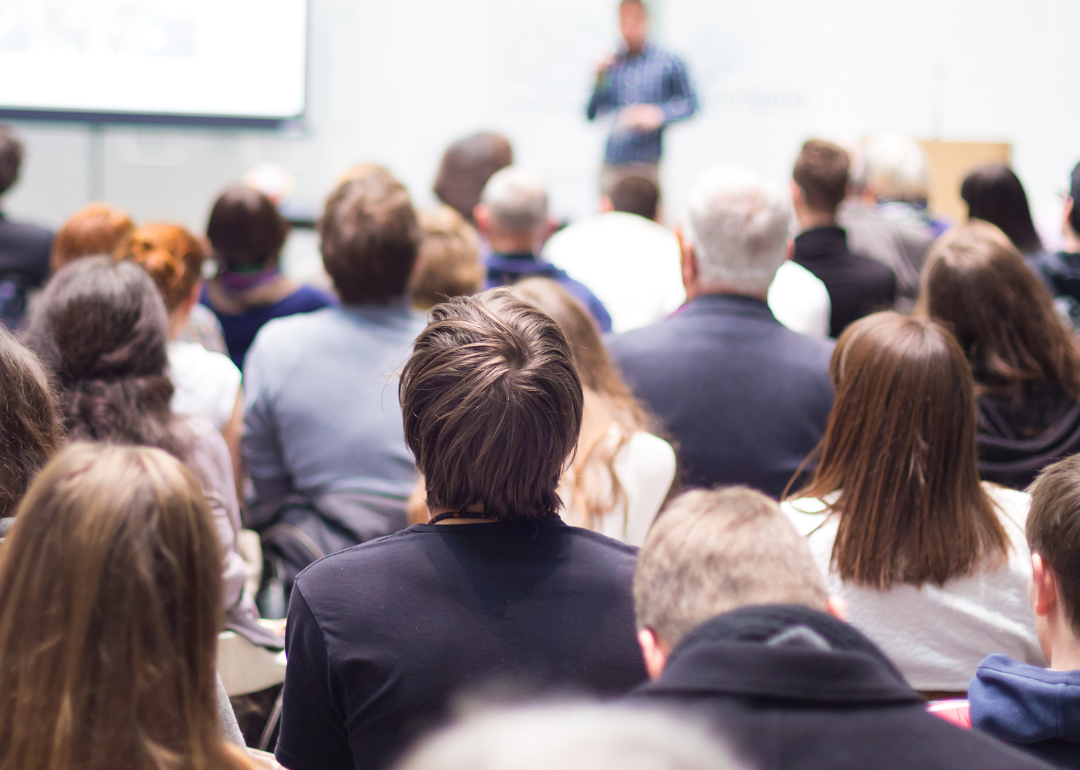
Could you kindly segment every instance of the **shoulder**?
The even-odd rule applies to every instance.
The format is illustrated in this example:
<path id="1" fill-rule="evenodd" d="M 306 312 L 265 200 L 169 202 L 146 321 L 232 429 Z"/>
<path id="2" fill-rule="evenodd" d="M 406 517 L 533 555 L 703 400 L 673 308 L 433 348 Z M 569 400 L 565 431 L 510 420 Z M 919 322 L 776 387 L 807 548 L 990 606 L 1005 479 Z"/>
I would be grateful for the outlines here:
<path id="1" fill-rule="evenodd" d="M 666 49 L 654 46 L 650 46 L 650 56 L 656 61 L 673 70 L 685 70 L 686 66 L 684 60 L 674 53 Z"/>
<path id="2" fill-rule="evenodd" d="M 1011 489 L 987 482 L 983 482 L 983 487 L 988 494 L 1002 523 L 1013 542 L 1026 543 L 1025 527 L 1031 501 L 1031 497 L 1027 492 Z"/>
<path id="3" fill-rule="evenodd" d="M 29 247 L 50 248 L 53 237 L 53 232 L 43 227 L 28 223 L 13 221 L 6 219 L 0 219 L 0 232 L 7 238 L 20 241 Z"/>
<path id="4" fill-rule="evenodd" d="M 177 368 L 183 368 L 201 377 L 206 376 L 222 380 L 235 380 L 238 386 L 241 378 L 239 369 L 226 355 L 208 350 L 197 343 L 176 341 L 168 345 L 168 357 L 171 363 Z"/>
<path id="5" fill-rule="evenodd" d="M 824 500 L 816 498 L 798 498 L 800 499 L 782 501 L 780 505 L 782 511 L 794 525 L 801 536 L 808 536 L 827 521 L 829 507 Z"/>
<path id="6" fill-rule="evenodd" d="M 334 305 L 335 301 L 333 297 L 321 290 L 302 283 L 293 294 L 286 298 L 283 302 L 288 302 L 290 306 L 305 310 L 316 310 Z"/>
<path id="7" fill-rule="evenodd" d="M 296 314 L 273 319 L 261 327 L 255 337 L 246 361 L 258 360 L 263 349 L 272 350 L 275 359 L 294 350 L 302 349 L 306 341 L 334 326 L 335 322 L 333 314 L 337 311 L 333 308 L 325 308 L 313 312 Z"/>

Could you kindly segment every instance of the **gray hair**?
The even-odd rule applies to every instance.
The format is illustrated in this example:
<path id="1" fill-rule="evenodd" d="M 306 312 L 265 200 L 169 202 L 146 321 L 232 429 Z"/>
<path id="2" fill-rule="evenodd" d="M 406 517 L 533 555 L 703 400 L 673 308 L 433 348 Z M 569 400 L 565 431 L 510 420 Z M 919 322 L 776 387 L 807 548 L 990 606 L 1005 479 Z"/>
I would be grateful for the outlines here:
<path id="1" fill-rule="evenodd" d="M 887 132 L 871 136 L 863 143 L 866 182 L 878 198 L 908 202 L 925 202 L 929 192 L 929 165 L 924 151 L 918 143 L 906 135 L 894 132 Z"/>
<path id="2" fill-rule="evenodd" d="M 397 767 L 401 770 L 742 770 L 742 766 L 703 728 L 666 714 L 637 708 L 583 704 L 550 704 L 489 712 L 474 716 L 427 739 Z"/>
<path id="3" fill-rule="evenodd" d="M 548 197 L 543 181 L 536 175 L 518 166 L 510 166 L 495 173 L 488 181 L 483 190 L 480 201 L 490 209 L 494 226 L 500 230 L 516 233 L 532 233 L 546 222 L 548 214 Z"/>
<path id="4" fill-rule="evenodd" d="M 777 188 L 753 172 L 735 166 L 720 166 L 707 171 L 698 179 L 689 196 L 684 234 L 693 248 L 702 284 L 719 284 L 730 290 L 750 294 L 765 294 L 786 257 L 790 218 L 788 200 Z"/>

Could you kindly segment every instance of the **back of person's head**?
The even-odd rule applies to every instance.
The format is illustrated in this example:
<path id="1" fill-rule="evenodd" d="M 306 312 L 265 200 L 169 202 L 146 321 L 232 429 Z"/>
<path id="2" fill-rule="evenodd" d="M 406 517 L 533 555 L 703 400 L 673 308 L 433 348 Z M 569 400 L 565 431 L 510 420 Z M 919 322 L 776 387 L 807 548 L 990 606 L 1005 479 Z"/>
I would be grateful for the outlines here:
<path id="1" fill-rule="evenodd" d="M 794 164 L 793 179 L 801 191 L 807 208 L 816 212 L 834 214 L 847 193 L 850 158 L 847 152 L 839 145 L 819 139 L 810 139 L 804 143 Z"/>
<path id="2" fill-rule="evenodd" d="M 50 280 L 30 316 L 27 332 L 27 343 L 56 375 L 62 389 L 61 400 L 66 428 L 71 438 L 151 445 L 181 454 L 170 429 L 173 386 L 167 374 L 166 341 L 168 321 L 163 301 L 150 276 L 136 264 L 105 257 L 91 257 L 68 264 Z"/>
<path id="3" fill-rule="evenodd" d="M 1030 488 L 1031 504 L 1026 523 L 1026 535 L 1031 552 L 1039 554 L 1053 573 L 1060 600 L 1074 634 L 1080 637 L 1080 455 L 1072 455 L 1046 468 Z"/>
<path id="4" fill-rule="evenodd" d="M 457 211 L 462 217 L 471 223 L 475 207 L 480 199 L 481 193 L 493 173 L 513 164 L 513 151 L 509 140 L 498 134 L 483 131 L 458 140 L 451 144 L 444 153 L 433 189 L 434 193 L 441 202 Z"/>
<path id="5" fill-rule="evenodd" d="M 156 449 L 74 443 L 52 460 L 28 490 L 0 556 L 0 659 L 0 770 L 24 770 L 193 767 L 237 768 L 246 766 L 225 747 L 216 718 L 215 655 L 221 616 L 221 554 L 208 506 L 193 475 L 177 460 Z"/>
<path id="6" fill-rule="evenodd" d="M 413 305 L 424 311 L 443 301 L 458 296 L 470 296 L 480 291 L 485 272 L 479 260 L 479 241 L 474 228 L 451 207 L 443 206 L 433 210 L 422 212 L 418 218 L 423 233 L 412 291 Z"/>
<path id="7" fill-rule="evenodd" d="M 922 272 L 918 310 L 945 325 L 953 332 L 971 363 L 980 391 L 1019 394 L 1028 386 L 1055 385 L 1080 401 L 1080 343 L 1055 310 L 1052 295 L 1024 261 L 1014 244 L 997 228 L 983 221 L 972 221 L 951 230 L 934 243 Z"/>
<path id="8" fill-rule="evenodd" d="M 0 412 L 0 483 L 0 517 L 10 517 L 33 479 L 63 442 L 59 411 L 48 372 L 39 359 L 5 330 L 0 330 Z"/>
<path id="9" fill-rule="evenodd" d="M 741 767 L 707 731 L 686 720 L 662 712 L 622 706 L 559 703 L 486 711 L 472 716 L 427 738 L 398 766 L 397 770 L 576 770 L 735 770 Z"/>
<path id="10" fill-rule="evenodd" d="M 211 211 L 207 226 L 207 235 L 214 257 L 223 268 L 230 271 L 257 269 L 276 265 L 289 231 L 288 222 L 282 217 L 273 201 L 263 193 L 250 187 L 239 185 L 228 188 L 218 197 Z"/>
<path id="11" fill-rule="evenodd" d="M 15 135 L 9 125 L 0 124 L 0 195 L 6 193 L 18 180 L 24 153 L 24 146 Z"/>
<path id="12" fill-rule="evenodd" d="M 521 167 L 511 166 L 496 172 L 484 187 L 479 202 L 489 210 L 492 229 L 505 233 L 534 233 L 548 221 L 548 196 L 542 179 L 535 174 Z"/>
<path id="13" fill-rule="evenodd" d="M 167 311 L 171 313 L 189 298 L 201 280 L 203 264 L 208 254 L 201 241 L 179 224 L 147 224 L 135 229 L 124 244 L 116 253 L 117 258 L 130 260 L 141 266 L 152 278 L 164 300 Z"/>
<path id="14" fill-rule="evenodd" d="M 369 166 L 365 172 L 340 184 L 327 199 L 318 227 L 323 264 L 344 304 L 387 304 L 403 298 L 407 293 L 422 236 L 415 212 L 407 190 L 390 172 L 378 166 Z"/>
<path id="15" fill-rule="evenodd" d="M 1033 223 L 1026 194 L 1018 177 L 1007 165 L 999 163 L 988 163 L 977 168 L 966 176 L 961 185 L 961 197 L 969 208 L 969 218 L 982 220 L 996 226 L 1006 235 L 1022 254 L 1038 253 L 1042 248 L 1042 243 Z"/>
<path id="16" fill-rule="evenodd" d="M 823 579 L 806 543 L 772 498 L 745 487 L 732 487 L 709 491 L 696 490 L 685 493 L 670 503 L 652 527 L 639 554 L 633 589 L 638 628 L 649 629 L 672 650 L 691 629 L 718 615 L 745 606 L 767 604 L 796 604 L 825 611 L 828 599 Z"/>
<path id="17" fill-rule="evenodd" d="M 693 249 L 702 283 L 721 285 L 730 291 L 749 294 L 765 294 L 786 257 L 789 231 L 789 203 L 777 188 L 753 172 L 733 166 L 720 166 L 705 172 L 692 188 L 688 200 L 684 237 Z"/>
<path id="18" fill-rule="evenodd" d="M 582 388 L 565 335 L 553 319 L 502 289 L 494 289 L 473 297 L 457 298 L 433 307 L 429 326 L 415 340 L 413 352 L 402 373 L 399 388 L 407 444 L 425 478 L 428 508 L 461 510 L 482 503 L 486 514 L 509 520 L 529 520 L 556 514 L 562 505 L 557 492 L 563 470 L 575 449 L 582 418 Z"/>
<path id="19" fill-rule="evenodd" d="M 89 256 L 115 253 L 127 240 L 136 227 L 127 213 L 104 203 L 92 203 L 75 212 L 67 221 L 54 238 L 51 256 L 51 267 L 54 272 L 76 259 Z"/>
<path id="20" fill-rule="evenodd" d="M 898 584 L 942 584 L 949 579 L 969 574 L 1004 557 L 1009 542 L 977 475 L 976 408 L 972 371 L 958 343 L 948 330 L 928 318 L 885 312 L 866 317 L 850 325 L 840 337 L 829 366 L 837 397 L 819 448 L 820 460 L 810 484 L 798 495 L 833 500 L 829 508 L 840 517 L 832 560 L 842 579 L 884 590 Z"/>
<path id="21" fill-rule="evenodd" d="M 925 203 L 929 194 L 929 164 L 924 151 L 916 141 L 901 133 L 887 132 L 869 137 L 862 145 L 866 167 L 866 184 L 879 200 L 886 200 L 913 203 Z"/>
<path id="22" fill-rule="evenodd" d="M 658 215 L 660 199 L 660 191 L 658 185 L 650 179 L 643 176 L 630 174 L 622 177 L 615 185 L 610 194 L 610 198 L 613 211 L 634 214 L 650 220 L 656 220 Z"/>
<path id="23" fill-rule="evenodd" d="M 1080 234 L 1080 163 L 1076 163 L 1070 175 L 1070 191 L 1069 195 L 1073 202 L 1069 218 L 1069 225 L 1075 233 Z"/>

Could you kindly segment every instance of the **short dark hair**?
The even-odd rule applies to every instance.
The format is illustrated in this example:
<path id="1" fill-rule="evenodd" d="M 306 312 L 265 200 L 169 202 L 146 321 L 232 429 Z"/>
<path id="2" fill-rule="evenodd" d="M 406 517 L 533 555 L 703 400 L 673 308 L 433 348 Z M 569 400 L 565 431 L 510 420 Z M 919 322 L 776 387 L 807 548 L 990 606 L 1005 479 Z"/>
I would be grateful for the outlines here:
<path id="1" fill-rule="evenodd" d="M 260 191 L 244 186 L 235 186 L 226 190 L 218 197 L 211 211 L 206 231 L 215 258 L 230 270 L 246 267 L 261 267 L 276 264 L 289 231 L 288 222 L 282 217 L 273 201 Z"/>
<path id="2" fill-rule="evenodd" d="M 1070 177 L 1070 196 L 1074 202 L 1073 210 L 1070 216 L 1070 224 L 1075 232 L 1080 233 L 1080 163 L 1077 163 L 1072 170 Z"/>
<path id="3" fill-rule="evenodd" d="M 428 507 L 460 509 L 480 503 L 486 512 L 508 520 L 531 520 L 557 513 L 562 504 L 556 491 L 567 463 L 576 448 L 583 410 L 583 390 L 566 337 L 554 320 L 530 304 L 517 299 L 505 289 L 494 289 L 472 297 L 459 297 L 434 307 L 428 327 L 417 337 L 412 354 L 403 371 L 399 388 L 406 441 L 425 477 Z"/>
<path id="4" fill-rule="evenodd" d="M 320 247 L 325 269 L 332 279 L 342 302 L 385 304 L 406 295 L 422 235 L 407 189 L 385 169 L 376 167 L 363 176 L 342 183 L 327 199 L 323 215 L 319 223 Z"/>
<path id="5" fill-rule="evenodd" d="M 1026 525 L 1026 534 L 1031 552 L 1040 554 L 1054 574 L 1066 615 L 1075 633 L 1080 635 L 1080 455 L 1072 455 L 1046 468 L 1030 488 L 1031 503 Z"/>
<path id="6" fill-rule="evenodd" d="M 810 139 L 803 144 L 794 166 L 793 179 L 802 191 L 807 205 L 811 210 L 834 213 L 846 195 L 850 160 L 849 154 L 841 147 L 833 143 L 818 139 Z"/>
<path id="7" fill-rule="evenodd" d="M 18 178 L 24 154 L 24 146 L 14 135 L 10 126 L 0 123 L 0 195 L 4 194 L 14 185 Z"/>
<path id="8" fill-rule="evenodd" d="M 620 179 L 612 190 L 610 198 L 614 211 L 635 214 L 654 221 L 657 214 L 660 197 L 659 187 L 651 179 L 638 175 L 629 175 Z"/>
<path id="9" fill-rule="evenodd" d="M 433 189 L 434 193 L 441 202 L 454 209 L 469 222 L 473 223 L 473 212 L 489 179 L 498 171 L 513 164 L 513 151 L 510 141 L 502 135 L 490 132 L 480 132 L 453 142 L 446 150 L 442 158 Z"/>

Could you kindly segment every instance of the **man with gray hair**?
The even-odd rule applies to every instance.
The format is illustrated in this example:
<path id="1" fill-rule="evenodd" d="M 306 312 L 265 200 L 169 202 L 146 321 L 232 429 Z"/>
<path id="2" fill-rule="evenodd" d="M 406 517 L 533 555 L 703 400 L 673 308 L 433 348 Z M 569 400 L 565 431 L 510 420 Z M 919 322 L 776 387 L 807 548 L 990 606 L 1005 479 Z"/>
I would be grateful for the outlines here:
<path id="1" fill-rule="evenodd" d="M 539 256 L 540 247 L 556 227 L 548 213 L 548 196 L 543 182 L 538 176 L 520 167 L 510 166 L 495 173 L 486 184 L 474 212 L 477 229 L 486 239 L 492 252 L 485 260 L 487 271 L 487 288 L 509 285 L 527 277 L 543 277 L 556 281 L 578 299 L 594 318 L 602 331 L 609 332 L 612 326 L 611 317 L 601 302 L 587 287 L 571 278 L 567 273 Z"/>
<path id="2" fill-rule="evenodd" d="M 778 322 L 767 305 L 767 293 L 777 271 L 791 253 L 788 203 L 779 190 L 751 172 L 735 167 L 719 167 L 704 173 L 691 191 L 682 232 L 682 274 L 688 302 L 676 315 L 658 324 L 613 337 L 609 347 L 633 392 L 648 404 L 680 447 L 680 457 L 689 485 L 746 484 L 778 498 L 823 434 L 834 397 L 828 369 L 832 343 L 791 332 Z"/>

